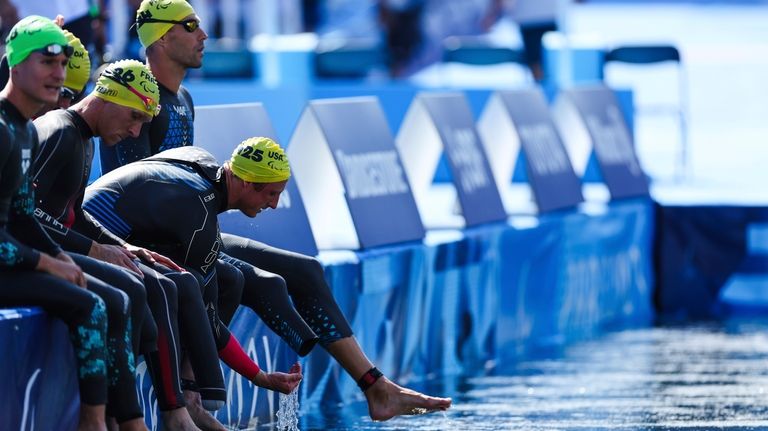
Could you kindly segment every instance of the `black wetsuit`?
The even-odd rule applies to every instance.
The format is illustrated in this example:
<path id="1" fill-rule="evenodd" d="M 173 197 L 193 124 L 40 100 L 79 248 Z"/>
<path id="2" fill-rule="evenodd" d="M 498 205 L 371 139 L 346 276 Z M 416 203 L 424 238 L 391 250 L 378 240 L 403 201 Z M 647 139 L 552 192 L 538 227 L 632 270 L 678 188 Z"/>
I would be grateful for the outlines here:
<path id="1" fill-rule="evenodd" d="M 306 355 L 319 339 L 322 346 L 352 335 L 352 330 L 332 295 L 320 263 L 312 257 L 286 251 L 250 239 L 223 233 L 221 259 L 237 267 L 242 272 L 245 279 L 242 295 L 238 296 L 238 292 L 231 292 L 231 284 L 220 284 L 219 305 L 224 317 L 228 311 L 236 309 L 237 303 L 229 303 L 237 298 L 239 303 L 252 309 L 301 356 Z M 125 140 L 115 147 L 117 156 L 111 158 L 102 156 L 102 164 L 107 163 L 107 170 L 157 153 L 157 151 L 193 145 L 193 127 L 194 109 L 191 97 L 185 88 L 181 87 L 176 95 L 161 85 L 160 103 L 171 112 L 192 113 L 181 116 L 160 114 L 143 127 L 139 138 Z M 312 337 L 306 331 L 308 323 L 316 335 Z M 131 145 L 143 150 L 139 153 L 130 151 Z M 104 155 L 105 146 L 100 148 Z"/>
<path id="2" fill-rule="evenodd" d="M 32 124 L 6 99 L 0 99 L 0 306 L 10 307 L 23 306 L 40 306 L 52 315 L 63 320 L 68 326 L 75 353 L 81 402 L 90 405 L 105 404 L 107 396 L 107 315 L 104 301 L 91 290 L 85 289 L 54 276 L 35 270 L 40 258 L 40 251 L 56 257 L 61 250 L 45 233 L 34 218 L 34 205 L 33 188 L 27 173 L 33 153 L 37 148 L 37 136 Z M 88 288 L 100 282 L 88 276 Z"/>
<path id="3" fill-rule="evenodd" d="M 163 242 L 182 253 L 193 268 L 205 274 L 210 274 L 212 258 L 221 257 L 239 268 L 245 277 L 243 304 L 253 309 L 273 331 L 280 335 L 299 355 L 306 355 L 318 340 L 325 344 L 350 336 L 352 331 L 331 294 L 323 275 L 322 267 L 316 260 L 306 256 L 277 249 L 252 241 L 230 236 L 232 254 L 256 261 L 273 269 L 276 273 L 267 272 L 237 258 L 221 253 L 222 244 L 216 214 L 226 210 L 227 198 L 226 183 L 221 177 L 220 167 L 209 153 L 196 147 L 183 147 L 164 152 L 140 162 L 120 168 L 120 175 L 108 174 L 89 188 L 86 199 L 86 211 L 101 211 L 106 221 L 108 211 L 114 229 L 122 229 L 127 236 L 144 235 L 149 242 Z M 142 226 L 148 219 L 138 220 L 143 205 L 150 206 L 165 217 L 155 217 L 154 226 Z M 159 234 L 169 236 L 160 240 Z"/>
<path id="4" fill-rule="evenodd" d="M 220 356 L 231 367 L 243 375 L 248 375 L 247 371 L 230 361 L 226 354 L 232 342 L 237 343 L 241 359 L 245 354 L 218 315 L 217 296 L 218 288 L 217 271 L 220 243 L 217 215 L 226 201 L 226 191 L 223 183 L 201 175 L 192 163 L 173 163 L 164 159 L 150 158 L 123 167 L 103 176 L 87 188 L 83 208 L 109 230 L 127 241 L 165 254 L 201 278 L 204 284 L 203 296 Z"/>
<path id="5" fill-rule="evenodd" d="M 120 245 L 126 243 L 105 229 L 82 210 L 82 201 L 89 176 L 93 154 L 92 131 L 82 117 L 73 110 L 54 110 L 35 120 L 41 142 L 41 149 L 33 164 L 34 179 L 37 195 L 37 216 L 53 237 L 68 250 L 86 254 L 94 240 L 101 243 Z M 141 304 L 148 304 L 154 319 L 147 319 L 151 323 L 157 322 L 154 339 L 142 343 L 141 351 L 145 356 L 157 394 L 161 410 L 173 409 L 185 405 L 180 387 L 179 358 L 180 341 L 178 319 L 187 322 L 183 327 L 192 328 L 187 335 L 196 339 L 190 359 L 197 374 L 204 399 L 224 401 L 226 396 L 220 371 L 215 363 L 217 358 L 212 352 L 213 340 L 211 335 L 206 340 L 205 309 L 199 298 L 199 284 L 193 275 L 175 273 L 159 265 L 152 267 L 136 261 L 144 276 L 143 281 L 146 288 L 142 293 Z M 126 271 L 111 264 L 96 261 L 103 272 Z M 184 305 L 179 311 L 179 302 Z"/>

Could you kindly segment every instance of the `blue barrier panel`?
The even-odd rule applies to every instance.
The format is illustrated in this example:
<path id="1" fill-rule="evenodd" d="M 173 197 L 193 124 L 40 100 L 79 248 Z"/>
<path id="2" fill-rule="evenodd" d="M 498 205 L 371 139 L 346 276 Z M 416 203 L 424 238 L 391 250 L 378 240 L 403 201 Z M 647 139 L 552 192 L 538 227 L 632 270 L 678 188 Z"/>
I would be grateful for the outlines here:
<path id="1" fill-rule="evenodd" d="M 38 308 L 0 309 L 0 355 L 2 365 L 0 369 L 0 380 L 3 384 L 4 390 L 0 392 L 0 430 L 73 430 L 77 427 L 79 412 L 78 384 L 73 352 L 67 327 L 59 320 L 51 318 Z"/>
<path id="2" fill-rule="evenodd" d="M 313 256 L 317 254 L 317 249 L 300 192 L 296 184 L 295 176 L 300 175 L 294 168 L 291 179 L 281 195 L 277 209 L 260 213 L 256 219 L 249 218 L 239 211 L 228 211 L 219 215 L 219 223 L 222 231 L 264 242 L 276 247 Z M 229 159 L 236 145 L 245 139 L 256 136 L 264 136 L 277 139 L 272 123 L 262 105 L 256 103 L 235 105 L 201 107 L 196 110 L 195 125 L 195 144 L 211 152 L 221 164 Z M 292 235 L 285 235 L 285 231 L 290 231 Z"/>
<path id="3" fill-rule="evenodd" d="M 460 231 L 432 232 L 426 242 L 376 248 L 358 252 L 321 253 L 328 282 L 365 352 L 391 379 L 410 384 L 443 374 L 473 373 L 491 366 L 501 367 L 530 352 L 591 336 L 611 326 L 647 324 L 652 316 L 651 299 L 652 278 L 650 244 L 654 221 L 652 204 L 644 199 L 612 202 L 603 214 L 563 213 L 513 221 L 513 225 L 487 225 Z M 56 373 L 39 381 L 39 403 L 45 402 L 46 409 L 37 408 L 36 424 L 66 418 L 56 424 L 71 424 L 76 418 L 63 406 L 74 405 L 76 383 L 73 378 L 61 383 L 57 378 L 75 367 L 60 351 L 49 351 L 50 340 L 68 345 L 62 324 L 53 336 L 40 327 L 22 337 L 0 321 L 0 339 L 9 364 L 35 369 L 34 361 L 47 355 Z M 299 390 L 302 410 L 364 399 L 354 382 L 320 346 L 302 360 L 305 378 Z M 228 391 L 228 405 L 216 414 L 223 423 L 248 428 L 272 420 L 277 404 L 275 395 L 256 389 L 224 367 Z M 250 354 L 264 369 L 285 371 L 297 357 L 248 310 L 239 310 L 230 328 Z M 5 405 L 14 407 L 6 416 L 13 420 L 11 429 L 18 429 L 22 410 L 18 407 L 31 373 L 7 366 L 0 369 L 0 381 L 19 382 Z M 147 420 L 154 430 L 158 416 L 143 364 L 138 367 Z M 55 401 L 57 395 L 71 404 Z M 38 426 L 34 429 L 63 429 Z"/>
<path id="4" fill-rule="evenodd" d="M 588 215 L 577 213 L 544 217 L 538 226 L 504 232 L 500 248 L 501 260 L 506 263 L 501 270 L 501 276 L 497 339 L 497 350 L 501 360 L 513 359 L 532 350 L 560 345 L 568 341 L 592 335 L 607 326 L 629 322 L 641 323 L 649 321 L 653 314 L 651 300 L 653 281 L 652 261 L 650 252 L 654 219 L 653 207 L 650 202 L 643 199 L 611 204 L 609 210 L 603 215 Z"/>
<path id="5" fill-rule="evenodd" d="M 425 189 L 431 185 L 438 159 L 441 154 L 446 155 L 466 226 L 473 226 L 484 223 L 506 220 L 507 216 L 504 208 L 485 153 L 475 126 L 474 118 L 466 99 L 462 93 L 420 93 L 413 102 L 397 137 L 397 145 L 413 188 Z M 424 192 L 413 190 L 422 214 L 427 211 Z"/>
<path id="6" fill-rule="evenodd" d="M 488 154 L 494 154 L 490 161 L 500 189 L 508 186 L 517 162 L 523 158 L 527 174 L 539 212 L 544 212 L 573 207 L 582 202 L 581 184 L 574 171 L 563 144 L 549 112 L 548 103 L 539 89 L 522 90 L 497 92 L 487 104 L 486 109 L 478 122 L 478 127 Z"/>
<path id="7" fill-rule="evenodd" d="M 751 226 L 768 222 L 768 208 L 755 206 L 672 206 L 660 205 L 658 211 L 658 223 L 655 252 L 658 266 L 656 300 L 657 306 L 662 314 L 678 318 L 693 317 L 710 317 L 734 310 L 765 312 L 764 286 L 768 267 L 764 265 L 765 251 L 758 248 L 748 233 Z M 741 286 L 741 292 L 730 292 L 723 298 L 723 288 L 738 282 L 738 278 L 757 280 L 754 286 Z M 746 296 L 752 301 L 743 301 Z M 736 295 L 729 301 L 731 294 Z"/>
<path id="8" fill-rule="evenodd" d="M 427 261 L 426 306 L 423 312 L 425 330 L 422 342 L 423 356 L 426 360 L 426 370 L 440 370 L 447 375 L 468 372 L 494 359 L 496 320 L 497 287 L 500 281 L 500 269 L 503 265 L 499 259 L 498 246 L 501 235 L 508 227 L 502 224 L 492 224 L 466 230 L 461 235 L 461 239 L 453 241 L 437 241 L 427 249 Z"/>

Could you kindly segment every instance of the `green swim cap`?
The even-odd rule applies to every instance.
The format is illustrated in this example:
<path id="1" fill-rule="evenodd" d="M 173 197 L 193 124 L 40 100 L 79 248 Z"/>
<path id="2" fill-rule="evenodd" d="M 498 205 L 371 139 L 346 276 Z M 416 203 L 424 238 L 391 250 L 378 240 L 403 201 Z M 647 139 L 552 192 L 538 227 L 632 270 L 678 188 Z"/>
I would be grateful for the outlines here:
<path id="1" fill-rule="evenodd" d="M 14 25 L 6 39 L 6 50 L 9 67 L 13 67 L 26 59 L 34 51 L 53 45 L 64 47 L 68 46 L 67 40 L 62 29 L 57 26 L 52 20 L 38 15 L 31 15 L 21 20 L 15 25 Z"/>
<path id="2" fill-rule="evenodd" d="M 136 15 L 136 20 L 137 32 L 142 46 L 146 48 L 159 39 L 167 32 L 171 29 L 174 23 L 164 22 L 162 21 L 179 21 L 190 15 L 195 14 L 195 12 L 191 5 L 185 0 L 143 0 L 138 9 Z"/>
<path id="3" fill-rule="evenodd" d="M 69 31 L 64 30 L 64 33 L 70 46 L 74 48 L 73 53 L 69 60 L 66 75 L 63 86 L 73 90 L 77 93 L 81 92 L 90 78 L 90 73 L 91 65 L 88 52 L 80 40 Z"/>
<path id="4" fill-rule="evenodd" d="M 150 70 L 141 62 L 134 60 L 120 60 L 107 66 L 98 78 L 95 88 L 91 94 L 106 101 L 138 110 L 152 116 L 157 115 L 160 111 L 159 100 L 160 96 L 157 82 Z"/>
<path id="5" fill-rule="evenodd" d="M 262 137 L 252 137 L 239 144 L 232 154 L 230 161 L 232 171 L 236 176 L 244 181 L 254 183 L 270 183 L 284 181 L 291 177 L 290 167 L 287 155 L 279 145 L 270 138 Z"/>

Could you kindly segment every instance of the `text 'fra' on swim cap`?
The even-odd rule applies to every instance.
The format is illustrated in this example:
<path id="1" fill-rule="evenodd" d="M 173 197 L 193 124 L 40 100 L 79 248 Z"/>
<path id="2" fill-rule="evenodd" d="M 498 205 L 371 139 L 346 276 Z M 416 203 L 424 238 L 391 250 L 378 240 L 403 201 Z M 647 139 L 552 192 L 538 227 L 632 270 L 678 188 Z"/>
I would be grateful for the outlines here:
<path id="1" fill-rule="evenodd" d="M 151 116 L 157 115 L 160 111 L 159 100 L 160 96 L 157 81 L 149 69 L 141 62 L 134 60 L 120 60 L 107 66 L 99 77 L 92 94 L 104 100 L 141 111 Z"/>

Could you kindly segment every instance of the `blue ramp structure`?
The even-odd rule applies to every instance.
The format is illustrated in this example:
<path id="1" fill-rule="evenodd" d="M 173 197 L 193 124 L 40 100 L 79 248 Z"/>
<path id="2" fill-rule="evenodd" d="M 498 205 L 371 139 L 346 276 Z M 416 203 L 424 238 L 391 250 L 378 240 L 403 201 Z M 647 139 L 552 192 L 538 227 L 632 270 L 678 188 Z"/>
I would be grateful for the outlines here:
<path id="1" fill-rule="evenodd" d="M 541 213 L 575 207 L 583 201 L 580 179 L 576 175 L 550 114 L 548 105 L 543 93 L 538 87 L 529 89 L 498 91 L 492 95 L 478 121 L 478 131 L 487 154 L 492 155 L 489 160 L 497 185 L 502 196 L 506 195 L 505 204 L 508 213 L 519 212 L 526 207 L 532 190 L 537 212 Z M 517 166 L 524 166 L 528 186 L 523 186 L 526 193 L 512 193 L 511 184 Z"/>
<path id="2" fill-rule="evenodd" d="M 439 199 L 432 183 L 441 154 L 445 154 L 452 176 L 455 194 L 462 219 L 458 221 L 459 226 L 474 226 L 483 223 L 505 221 L 507 216 L 483 146 L 477 131 L 472 113 L 465 97 L 460 93 L 424 93 L 419 94 L 413 101 L 399 131 L 396 142 L 411 184 L 422 218 L 429 227 L 442 227 L 431 216 L 434 212 L 435 202 Z M 454 213 L 455 204 L 449 193 L 442 202 L 446 213 Z M 444 213 L 442 219 L 448 219 Z"/>
<path id="3" fill-rule="evenodd" d="M 385 116 L 377 99 L 372 97 L 317 100 L 310 102 L 301 117 L 288 147 L 288 154 L 293 168 L 298 172 L 296 181 L 304 197 L 316 242 L 320 249 L 350 249 L 367 248 L 403 242 L 422 241 L 424 230 L 408 181 Z"/>
<path id="4" fill-rule="evenodd" d="M 588 164 L 593 153 L 603 179 L 610 193 L 611 199 L 617 199 L 629 197 L 648 196 L 649 192 L 648 180 L 639 162 L 634 146 L 634 142 L 623 115 L 617 99 L 612 90 L 602 85 L 571 88 L 562 92 L 556 101 L 559 126 L 570 156 L 578 174 L 584 177 Z"/>

